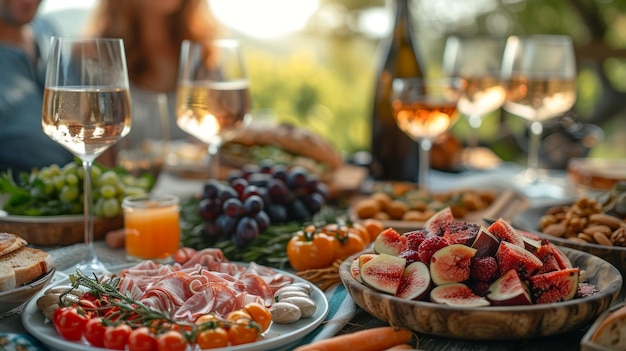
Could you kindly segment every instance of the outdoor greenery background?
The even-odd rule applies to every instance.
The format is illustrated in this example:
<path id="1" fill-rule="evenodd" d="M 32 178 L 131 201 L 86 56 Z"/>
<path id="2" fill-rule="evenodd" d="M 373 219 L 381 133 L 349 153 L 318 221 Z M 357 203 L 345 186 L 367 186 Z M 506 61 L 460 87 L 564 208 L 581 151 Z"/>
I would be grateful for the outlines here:
<path id="1" fill-rule="evenodd" d="M 381 58 L 378 50 L 382 35 L 376 33 L 387 28 L 389 22 L 379 21 L 370 22 L 370 32 L 357 24 L 372 9 L 391 17 L 391 2 L 387 0 L 319 0 L 319 7 L 301 31 L 271 38 L 258 38 L 225 26 L 225 35 L 241 39 L 246 44 L 246 56 L 251 85 L 254 118 L 271 118 L 304 126 L 326 137 L 347 155 L 369 149 L 370 117 L 376 68 Z M 576 45 L 579 68 L 578 86 L 579 96 L 574 110 L 582 122 L 601 125 L 605 132 L 604 138 L 591 149 L 591 157 L 626 158 L 626 0 L 410 0 L 419 50 L 430 74 L 438 74 L 445 38 L 456 33 L 497 35 L 564 34 L 571 35 Z M 499 156 L 506 160 L 525 162 L 526 131 L 521 119 L 498 111 L 487 118 L 480 131 L 481 143 L 490 145 Z M 468 126 L 462 117 L 451 132 L 462 142 Z M 84 10 L 72 13 L 74 21 L 61 21 L 61 25 L 78 27 L 85 16 Z"/>

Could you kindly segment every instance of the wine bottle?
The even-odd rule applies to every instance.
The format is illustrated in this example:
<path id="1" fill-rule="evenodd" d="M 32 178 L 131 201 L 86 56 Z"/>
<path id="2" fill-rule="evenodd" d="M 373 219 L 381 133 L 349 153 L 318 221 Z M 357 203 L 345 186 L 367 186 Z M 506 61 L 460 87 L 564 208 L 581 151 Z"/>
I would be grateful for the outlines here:
<path id="1" fill-rule="evenodd" d="M 381 44 L 381 62 L 376 74 L 376 85 L 371 118 L 372 127 L 371 142 L 372 161 L 370 171 L 372 178 L 380 180 L 393 180 L 416 181 L 418 173 L 418 145 L 398 128 L 392 114 L 390 98 L 392 80 L 397 77 L 422 77 L 424 68 L 419 57 L 417 47 L 414 41 L 411 24 L 412 20 L 408 5 L 409 0 L 394 0 L 395 12 L 393 28 L 390 34 Z"/>

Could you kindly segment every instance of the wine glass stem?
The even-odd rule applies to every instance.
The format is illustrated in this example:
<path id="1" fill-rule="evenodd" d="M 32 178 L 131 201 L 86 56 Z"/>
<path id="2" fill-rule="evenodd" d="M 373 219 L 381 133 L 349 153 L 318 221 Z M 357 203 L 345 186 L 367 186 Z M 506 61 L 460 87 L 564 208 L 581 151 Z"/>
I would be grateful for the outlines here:
<path id="1" fill-rule="evenodd" d="M 421 188 L 428 190 L 428 176 L 430 165 L 430 151 L 432 147 L 432 140 L 426 138 L 419 141 L 419 164 L 418 183 Z"/>
<path id="2" fill-rule="evenodd" d="M 531 122 L 530 129 L 530 134 L 528 155 L 527 170 L 529 179 L 533 182 L 536 182 L 538 177 L 540 142 L 543 130 L 543 125 L 539 122 Z"/>
<path id="3" fill-rule="evenodd" d="M 94 226 L 92 210 L 93 201 L 92 186 L 92 161 L 83 161 L 84 174 L 83 181 L 84 202 L 83 206 L 84 218 L 84 238 L 87 248 L 86 258 L 95 260 L 96 256 L 94 248 Z"/>
<path id="4" fill-rule="evenodd" d="M 214 144 L 208 144 L 208 159 L 209 175 L 209 179 L 217 179 L 218 175 L 219 165 L 219 151 L 220 145 Z"/>

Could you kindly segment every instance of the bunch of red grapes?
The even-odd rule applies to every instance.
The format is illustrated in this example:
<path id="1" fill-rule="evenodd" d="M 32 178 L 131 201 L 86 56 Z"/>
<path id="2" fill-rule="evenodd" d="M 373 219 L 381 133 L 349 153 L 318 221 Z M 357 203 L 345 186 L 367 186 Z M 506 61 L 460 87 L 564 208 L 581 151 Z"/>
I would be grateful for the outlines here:
<path id="1" fill-rule="evenodd" d="M 325 206 L 328 195 L 328 188 L 319 178 L 317 174 L 308 172 L 304 167 L 298 166 L 289 167 L 269 162 L 264 162 L 259 165 L 246 165 L 241 170 L 233 171 L 226 182 L 211 179 L 205 184 L 199 206 L 199 213 L 204 222 L 204 230 L 209 237 L 218 240 L 232 240 L 236 246 L 243 247 L 252 241 L 272 224 L 281 224 L 293 221 L 308 221 Z"/>

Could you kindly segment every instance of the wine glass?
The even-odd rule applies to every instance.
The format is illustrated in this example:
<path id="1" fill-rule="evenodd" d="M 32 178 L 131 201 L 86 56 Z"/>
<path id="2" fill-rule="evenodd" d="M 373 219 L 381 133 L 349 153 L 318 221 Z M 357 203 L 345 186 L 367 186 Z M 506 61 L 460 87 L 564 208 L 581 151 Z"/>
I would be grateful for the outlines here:
<path id="1" fill-rule="evenodd" d="M 176 100 L 176 109 L 177 125 L 184 131 L 208 145 L 209 178 L 217 178 L 218 166 L 217 156 L 222 143 L 233 137 L 233 132 L 247 121 L 251 102 L 249 87 L 249 82 L 245 69 L 241 45 L 237 40 L 227 39 L 220 39 L 207 43 L 194 42 L 186 40 L 181 44 L 180 62 Z"/>
<path id="2" fill-rule="evenodd" d="M 501 77 L 503 52 L 505 47 L 506 40 L 502 38 L 486 36 L 460 37 L 453 36 L 446 39 L 443 61 L 443 68 L 448 76 L 459 77 L 461 81 L 460 95 L 457 108 L 460 113 L 467 117 L 470 128 L 467 137 L 467 148 L 464 159 L 465 166 L 471 169 L 480 168 L 477 162 L 473 157 L 479 142 L 479 137 L 478 133 L 484 118 L 490 113 L 500 108 L 505 102 L 506 92 L 504 83 Z"/>
<path id="3" fill-rule="evenodd" d="M 457 105 L 459 96 L 460 80 L 453 78 L 428 79 L 424 78 L 395 78 L 392 82 L 391 105 L 394 118 L 399 128 L 419 145 L 419 160 L 418 183 L 422 188 L 428 190 L 428 176 L 430 165 L 430 151 L 436 139 L 448 131 L 458 118 Z"/>
<path id="4" fill-rule="evenodd" d="M 572 41 L 569 36 L 555 35 L 535 35 L 526 38 L 510 37 L 507 41 L 503 61 L 503 75 L 508 81 L 508 93 L 504 106 L 505 110 L 524 119 L 528 124 L 530 132 L 527 169 L 518 177 L 518 183 L 525 194 L 530 197 L 562 197 L 563 189 L 552 183 L 545 172 L 539 169 L 539 148 L 543 131 L 543 123 L 563 115 L 573 107 L 577 98 L 576 89 L 576 60 Z"/>
<path id="5" fill-rule="evenodd" d="M 131 96 L 133 100 L 132 115 L 133 127 L 129 134 L 116 145 L 117 164 L 123 167 L 136 177 L 145 174 L 150 174 L 156 182 L 162 169 L 168 149 L 168 143 L 170 138 L 169 129 L 169 115 L 167 94 L 163 93 L 154 94 L 150 93 L 136 92 L 131 90 Z"/>
<path id="6" fill-rule="evenodd" d="M 106 269 L 95 253 L 93 242 L 92 164 L 98 156 L 130 132 L 131 124 L 131 104 L 126 62 L 123 41 L 119 39 L 75 39 L 59 37 L 52 37 L 45 83 L 42 117 L 42 127 L 45 134 L 67 149 L 81 160 L 84 171 L 83 183 L 84 189 L 84 220 L 85 242 L 87 246 L 86 256 L 76 267 L 86 273 L 107 273 Z"/>

